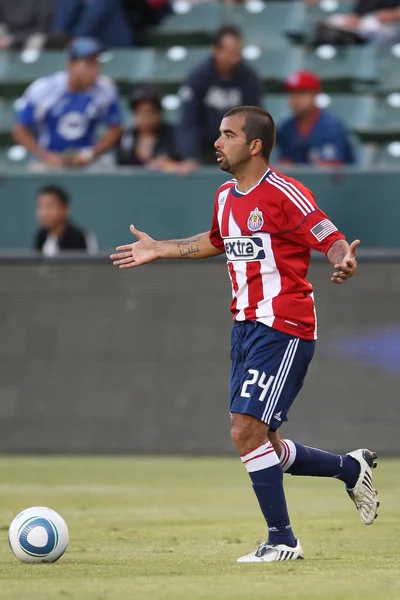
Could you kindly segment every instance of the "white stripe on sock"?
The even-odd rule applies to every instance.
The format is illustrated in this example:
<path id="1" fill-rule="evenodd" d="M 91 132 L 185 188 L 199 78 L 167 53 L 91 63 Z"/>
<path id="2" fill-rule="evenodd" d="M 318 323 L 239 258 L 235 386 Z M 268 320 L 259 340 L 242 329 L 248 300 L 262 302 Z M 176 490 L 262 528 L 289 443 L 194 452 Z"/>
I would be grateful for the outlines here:
<path id="1" fill-rule="evenodd" d="M 274 450 L 273 446 L 268 442 L 267 444 L 263 444 L 258 448 L 241 457 L 241 459 L 248 473 L 262 470 L 273 466 L 280 463 L 280 461 L 277 455 Z"/>
<path id="2" fill-rule="evenodd" d="M 295 460 L 296 456 L 296 447 L 293 441 L 288 439 L 281 439 L 282 449 L 282 453 L 280 459 L 283 471 L 286 472 L 292 465 Z"/>

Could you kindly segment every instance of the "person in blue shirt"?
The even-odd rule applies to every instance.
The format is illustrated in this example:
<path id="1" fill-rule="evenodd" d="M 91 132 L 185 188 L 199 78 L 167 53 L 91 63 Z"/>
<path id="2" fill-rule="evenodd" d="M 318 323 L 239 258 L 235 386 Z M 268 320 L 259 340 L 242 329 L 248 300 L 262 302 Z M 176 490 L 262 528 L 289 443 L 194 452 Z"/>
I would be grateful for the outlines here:
<path id="1" fill-rule="evenodd" d="M 118 92 L 112 80 L 100 74 L 98 56 L 102 49 L 100 42 L 91 38 L 78 38 L 69 45 L 69 59 L 66 71 L 59 72 L 39 79 L 32 83 L 19 101 L 19 107 L 13 132 L 15 141 L 23 146 L 38 160 L 48 166 L 57 168 L 87 166 L 98 157 L 115 146 L 121 135 L 121 121 Z M 96 131 L 100 125 L 106 126 L 106 130 L 100 139 L 96 139 Z"/>
<path id="2" fill-rule="evenodd" d="M 192 70 L 180 91 L 181 107 L 181 117 L 178 129 L 178 141 L 180 154 L 184 160 L 180 168 L 181 172 L 189 172 L 200 163 L 216 164 L 214 143 L 218 136 L 219 126 L 224 115 L 229 109 L 241 105 L 261 106 L 261 81 L 256 72 L 242 60 L 242 37 L 240 32 L 237 28 L 228 25 L 221 28 L 216 34 L 212 49 L 211 56 Z"/>
<path id="3" fill-rule="evenodd" d="M 52 31 L 53 35 L 68 35 L 72 37 L 96 37 L 105 45 L 111 47 L 128 47 L 134 45 L 134 37 L 131 29 L 121 0 L 58 0 Z"/>
<path id="4" fill-rule="evenodd" d="M 278 125 L 277 132 L 277 142 L 278 160 L 283 163 L 294 164 L 331 165 L 350 164 L 355 162 L 354 151 L 347 130 L 343 124 L 336 116 L 325 110 L 319 109 L 316 104 L 316 97 L 321 91 L 321 84 L 319 78 L 311 72 L 305 71 L 297 71 L 289 76 L 283 85 L 289 93 L 289 103 L 293 116 Z"/>

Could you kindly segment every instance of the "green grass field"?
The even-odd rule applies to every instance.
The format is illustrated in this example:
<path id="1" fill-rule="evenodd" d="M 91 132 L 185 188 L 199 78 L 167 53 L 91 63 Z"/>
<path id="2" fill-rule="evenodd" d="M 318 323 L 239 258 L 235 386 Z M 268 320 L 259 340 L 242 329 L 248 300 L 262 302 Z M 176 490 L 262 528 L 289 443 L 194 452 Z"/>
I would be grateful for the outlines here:
<path id="1" fill-rule="evenodd" d="M 364 527 L 339 481 L 285 476 L 287 494 L 294 530 L 301 540 L 308 560 L 273 564 L 236 564 L 236 557 L 253 550 L 265 535 L 265 528 L 245 472 L 237 459 L 111 458 L 1 458 L 0 463 L 0 598 L 6 600 L 55 600 L 59 599 L 100 600 L 198 600 L 245 600 L 255 598 L 313 600 L 336 600 L 348 597 L 352 600 L 395 600 L 400 598 L 400 524 L 397 500 L 400 496 L 400 461 L 381 460 L 375 473 L 381 501 L 380 516 L 373 526 Z M 55 564 L 24 565 L 15 559 L 8 547 L 7 530 L 12 518 L 22 509 L 32 505 L 47 505 L 60 512 L 69 524 L 70 544 L 67 553 Z"/>

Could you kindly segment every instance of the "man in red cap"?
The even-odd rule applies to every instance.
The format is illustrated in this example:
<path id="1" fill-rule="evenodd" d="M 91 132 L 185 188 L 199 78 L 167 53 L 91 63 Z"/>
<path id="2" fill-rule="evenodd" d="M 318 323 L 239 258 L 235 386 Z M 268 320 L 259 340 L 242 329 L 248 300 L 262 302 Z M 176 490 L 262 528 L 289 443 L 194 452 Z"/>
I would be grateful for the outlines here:
<path id="1" fill-rule="evenodd" d="M 307 71 L 298 71 L 291 74 L 284 83 L 284 87 L 289 93 L 289 103 L 293 116 L 279 125 L 277 131 L 277 145 L 280 162 L 299 164 L 327 165 L 350 164 L 354 163 L 354 152 L 345 127 L 337 117 L 327 111 L 319 109 L 316 104 L 316 97 L 321 91 L 321 83 L 319 79 L 314 73 Z"/>

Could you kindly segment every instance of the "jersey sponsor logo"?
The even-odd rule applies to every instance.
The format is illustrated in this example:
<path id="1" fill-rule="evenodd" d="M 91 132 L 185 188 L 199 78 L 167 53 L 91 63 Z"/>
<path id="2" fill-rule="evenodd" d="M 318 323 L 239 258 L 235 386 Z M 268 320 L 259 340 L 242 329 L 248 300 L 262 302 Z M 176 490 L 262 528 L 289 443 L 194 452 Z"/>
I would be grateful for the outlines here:
<path id="1" fill-rule="evenodd" d="M 182 102 L 188 102 L 192 100 L 194 96 L 194 92 L 192 88 L 187 85 L 183 85 L 180 89 L 178 93 Z"/>
<path id="2" fill-rule="evenodd" d="M 255 261 L 265 259 L 265 252 L 262 239 L 259 237 L 242 236 L 244 237 L 230 237 L 224 238 L 225 251 L 228 261 Z"/>
<path id="3" fill-rule="evenodd" d="M 251 210 L 247 223 L 248 229 L 252 231 L 257 231 L 261 229 L 264 223 L 263 215 L 261 211 L 256 207 L 252 212 Z"/>
<path id="4" fill-rule="evenodd" d="M 221 111 L 237 106 L 242 105 L 242 92 L 240 88 L 231 88 L 227 89 L 219 86 L 211 86 L 208 90 L 204 98 L 204 105 Z"/>
<path id="5" fill-rule="evenodd" d="M 60 136 L 67 140 L 71 141 L 76 140 L 82 138 L 86 134 L 89 124 L 89 122 L 85 114 L 75 111 L 73 111 L 66 114 L 60 119 L 58 123 L 57 130 Z"/>
<path id="6" fill-rule="evenodd" d="M 310 230 L 311 232 L 318 241 L 321 242 L 333 232 L 337 231 L 336 227 L 329 219 L 325 219 L 321 221 Z"/>

